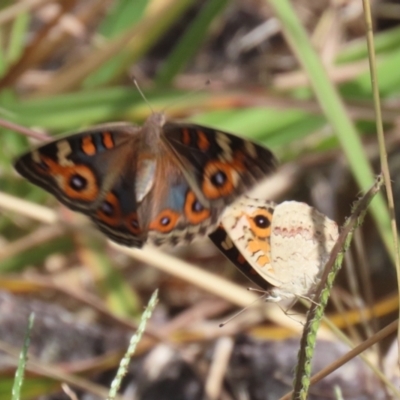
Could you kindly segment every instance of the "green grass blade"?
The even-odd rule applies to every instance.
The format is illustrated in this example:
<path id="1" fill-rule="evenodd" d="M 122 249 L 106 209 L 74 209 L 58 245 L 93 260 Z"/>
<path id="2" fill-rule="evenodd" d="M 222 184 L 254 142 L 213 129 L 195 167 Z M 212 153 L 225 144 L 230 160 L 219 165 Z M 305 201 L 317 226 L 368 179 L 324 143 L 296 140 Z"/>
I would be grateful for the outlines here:
<path id="1" fill-rule="evenodd" d="M 4 48 L 3 44 L 5 40 L 5 36 L 1 29 L 0 30 L 0 78 L 4 75 L 7 69 L 7 64 L 5 48 Z"/>
<path id="2" fill-rule="evenodd" d="M 149 0 L 138 0 L 134 1 L 130 0 L 121 0 L 114 3 L 112 8 L 101 24 L 99 30 L 100 34 L 107 38 L 112 38 L 135 24 L 141 19 L 146 8 L 148 6 Z"/>
<path id="3" fill-rule="evenodd" d="M 121 75 L 126 75 L 126 68 L 133 62 L 140 58 L 156 41 L 186 8 L 190 5 L 193 0 L 176 0 L 168 2 L 166 0 L 159 9 L 150 15 L 146 15 L 136 24 L 114 38 L 100 48 L 91 52 L 78 64 L 71 64 L 61 69 L 52 76 L 53 77 L 34 94 L 38 97 L 41 96 L 48 96 L 63 93 L 79 86 L 92 74 L 99 70 L 108 61 L 122 52 L 126 51 L 127 55 L 119 65 L 119 70 L 113 75 L 113 79 Z"/>
<path id="4" fill-rule="evenodd" d="M 189 28 L 176 46 L 174 50 L 167 60 L 157 76 L 156 81 L 158 84 L 163 85 L 170 83 L 177 73 L 181 71 L 193 56 L 196 52 L 201 44 L 207 36 L 207 32 L 210 25 L 217 16 L 224 10 L 228 3 L 228 0 L 208 0 L 195 20 L 191 24 Z"/>
<path id="5" fill-rule="evenodd" d="M 392 52 L 397 52 L 399 48 L 400 36 L 400 28 L 397 27 L 392 29 L 388 30 L 381 31 L 375 35 L 375 53 L 378 55 L 383 53 L 386 54 Z M 355 61 L 365 59 L 368 57 L 368 50 L 364 38 L 354 41 L 350 44 L 338 55 L 337 62 L 341 64 Z"/>
<path id="6" fill-rule="evenodd" d="M 126 374 L 128 370 L 129 363 L 131 358 L 135 352 L 137 346 L 140 341 L 145 329 L 147 322 L 150 318 L 158 301 L 158 289 L 153 292 L 153 293 L 145 310 L 142 315 L 138 328 L 136 332 L 131 338 L 128 348 L 125 354 L 120 363 L 116 376 L 112 382 L 107 400 L 111 400 L 115 399 L 115 397 L 120 387 L 123 378 Z"/>
<path id="7" fill-rule="evenodd" d="M 29 317 L 27 330 L 25 335 L 23 348 L 19 359 L 17 371 L 16 371 L 14 383 L 12 391 L 12 400 L 20 400 L 20 394 L 24 376 L 25 367 L 26 367 L 28 348 L 29 348 L 31 332 L 33 327 L 34 319 L 34 314 L 32 313 Z"/>
<path id="8" fill-rule="evenodd" d="M 141 19 L 148 4 L 148 0 L 141 0 L 133 2 L 129 0 L 123 0 L 117 3 L 116 3 L 109 15 L 103 22 L 100 28 L 100 32 L 105 38 L 110 39 L 115 37 L 119 34 L 137 24 Z M 123 50 L 120 54 L 117 54 L 108 61 L 97 71 L 90 76 L 85 82 L 85 87 L 91 87 L 98 86 L 112 79 L 112 78 L 121 68 L 121 64 L 124 64 L 124 61 L 127 56 Z"/>
<path id="9" fill-rule="evenodd" d="M 26 38 L 30 20 L 30 16 L 28 12 L 24 12 L 18 14 L 13 23 L 12 26 L 8 48 L 6 57 L 9 64 L 13 63 L 20 57 L 23 52 L 25 45 L 25 38 Z"/>
<path id="10" fill-rule="evenodd" d="M 91 76 L 86 79 L 84 83 L 86 88 L 108 83 L 127 73 L 127 68 L 147 52 L 165 32 L 180 16 L 187 8 L 190 4 L 192 0 L 176 0 L 167 8 L 162 9 L 151 15 L 146 15 L 137 22 L 136 26 L 131 24 L 128 29 L 117 37 L 113 39 L 113 43 L 109 46 L 110 50 L 106 51 L 107 57 L 99 55 L 102 59 L 105 66 L 101 65 L 99 69 Z M 118 49 L 117 51 L 111 49 Z"/>
<path id="11" fill-rule="evenodd" d="M 398 95 L 400 88 L 400 76 L 393 71 L 397 71 L 400 64 L 400 55 L 399 51 L 387 54 L 385 58 L 379 61 L 377 67 L 377 74 L 379 81 L 379 86 L 380 92 L 383 97 L 388 97 Z M 345 94 L 347 98 L 357 98 L 363 100 L 370 100 L 372 96 L 370 72 L 366 71 L 353 80 L 341 86 L 341 92 Z"/>

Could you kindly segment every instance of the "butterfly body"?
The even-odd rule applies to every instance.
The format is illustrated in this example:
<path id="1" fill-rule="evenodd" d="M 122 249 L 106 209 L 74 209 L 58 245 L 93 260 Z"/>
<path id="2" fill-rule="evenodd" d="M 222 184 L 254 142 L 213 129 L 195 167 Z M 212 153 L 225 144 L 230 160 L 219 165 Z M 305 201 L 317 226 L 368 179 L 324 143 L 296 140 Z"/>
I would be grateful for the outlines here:
<path id="1" fill-rule="evenodd" d="M 260 284 L 260 277 L 268 283 L 259 285 L 268 292 L 268 301 L 279 301 L 284 298 L 307 295 L 316 285 L 338 236 L 338 229 L 337 224 L 318 211 L 304 203 L 289 201 L 277 205 L 273 202 L 244 198 L 227 208 L 222 216 L 221 223 L 230 240 L 225 241 L 232 255 L 233 245 L 245 260 L 238 264 L 237 260 L 233 263 L 256 283 Z M 253 279 L 255 271 L 258 275 L 257 280 Z"/>
<path id="2" fill-rule="evenodd" d="M 214 229 L 224 208 L 275 168 L 275 158 L 268 149 L 228 133 L 197 125 L 168 122 L 163 114 L 155 113 L 150 116 L 142 127 L 121 123 L 101 125 L 54 141 L 25 154 L 16 161 L 15 168 L 24 177 L 53 194 L 57 199 L 70 208 L 88 215 L 105 234 L 113 240 L 124 245 L 141 247 L 148 239 L 157 245 L 190 242 L 194 237 L 204 235 Z"/>

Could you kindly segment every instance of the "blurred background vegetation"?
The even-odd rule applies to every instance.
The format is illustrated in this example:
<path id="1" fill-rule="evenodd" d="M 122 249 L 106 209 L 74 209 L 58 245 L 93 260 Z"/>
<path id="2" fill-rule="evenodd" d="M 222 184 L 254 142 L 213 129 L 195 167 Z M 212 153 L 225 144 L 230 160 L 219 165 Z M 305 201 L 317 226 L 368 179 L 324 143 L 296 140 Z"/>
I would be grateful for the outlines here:
<path id="1" fill-rule="evenodd" d="M 350 211 L 352 203 L 380 168 L 361 0 L 282 1 L 279 9 L 275 1 L 177 0 L 3 0 L 0 5 L 0 334 L 2 349 L 20 349 L 29 311 L 37 314 L 32 340 L 32 353 L 45 365 L 56 363 L 62 377 L 30 370 L 24 386 L 23 399 L 72 399 L 61 392 L 60 382 L 67 382 L 80 397 L 89 392 L 102 396 L 100 385 L 107 387 L 129 334 L 153 289 L 159 286 L 161 300 L 148 333 L 130 370 L 125 390 L 134 387 L 131 398 L 201 399 L 206 394 L 217 399 L 276 399 L 290 389 L 297 339 L 302 324 L 283 314 L 277 305 L 254 306 L 220 330 L 217 325 L 236 308 L 248 305 L 255 296 L 244 289 L 250 285 L 217 251 L 207 239 L 172 251 L 172 256 L 141 250 L 128 255 L 110 246 L 83 218 L 59 205 L 53 197 L 19 177 L 13 170 L 13 159 L 39 142 L 21 131 L 24 126 L 51 135 L 80 129 L 101 122 L 128 121 L 141 124 L 151 111 L 131 81 L 134 75 L 153 109 L 166 111 L 168 118 L 191 120 L 256 140 L 271 148 L 282 162 L 279 171 L 258 195 L 277 202 L 289 199 L 308 202 L 341 224 Z M 387 210 L 379 203 L 357 238 L 334 292 L 329 316 L 358 343 L 382 325 L 394 319 L 398 304 L 395 273 L 381 237 L 385 235 Z M 400 39 L 400 6 L 397 1 L 372 1 L 379 83 L 382 100 L 382 110 L 395 196 L 399 198 Z M 168 347 L 175 373 L 168 390 L 146 376 L 146 366 L 163 362 L 149 357 L 173 341 L 175 348 Z M 232 358 L 220 388 L 213 395 L 209 373 L 223 336 L 232 341 Z M 344 398 L 380 398 L 382 385 L 367 388 L 363 380 L 370 373 L 362 363 L 359 378 L 349 390 L 346 373 L 337 378 L 340 385 L 358 396 Z M 0 364 L 0 398 L 9 398 L 15 362 L 10 358 Z M 326 103 L 317 90 L 327 85 L 337 89 L 346 113 L 329 114 L 329 94 Z M 313 46 L 329 78 L 328 84 L 307 67 L 307 46 Z M 380 348 L 370 350 L 376 362 L 389 363 L 388 371 L 394 370 L 390 357 L 396 346 L 389 339 Z M 309 43 L 293 42 L 290 22 L 293 14 L 308 32 Z M 333 341 L 321 345 L 321 358 L 335 358 L 343 345 Z M 274 384 L 264 379 L 277 370 L 285 376 L 270 397 L 265 396 Z M 355 125 L 356 138 L 339 128 L 347 116 Z M 275 352 L 292 359 L 284 367 Z M 73 380 L 77 373 L 86 378 L 83 383 Z M 99 384 L 95 391 L 88 382 L 92 378 Z M 63 223 L 44 223 L 58 217 Z M 264 364 L 268 358 L 275 360 L 274 366 Z M 388 379 L 399 379 L 387 372 Z M 327 330 L 325 339 L 333 336 Z"/>

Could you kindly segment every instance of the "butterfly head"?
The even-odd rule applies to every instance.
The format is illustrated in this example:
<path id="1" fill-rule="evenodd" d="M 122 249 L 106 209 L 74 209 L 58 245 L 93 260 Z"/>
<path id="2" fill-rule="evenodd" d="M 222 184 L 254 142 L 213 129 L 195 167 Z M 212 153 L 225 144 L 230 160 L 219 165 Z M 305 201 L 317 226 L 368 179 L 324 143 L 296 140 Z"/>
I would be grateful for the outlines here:
<path id="1" fill-rule="evenodd" d="M 153 112 L 147 119 L 144 125 L 144 129 L 145 128 L 147 127 L 151 129 L 158 128 L 156 129 L 162 128 L 166 121 L 166 117 L 164 113 L 158 112 Z"/>

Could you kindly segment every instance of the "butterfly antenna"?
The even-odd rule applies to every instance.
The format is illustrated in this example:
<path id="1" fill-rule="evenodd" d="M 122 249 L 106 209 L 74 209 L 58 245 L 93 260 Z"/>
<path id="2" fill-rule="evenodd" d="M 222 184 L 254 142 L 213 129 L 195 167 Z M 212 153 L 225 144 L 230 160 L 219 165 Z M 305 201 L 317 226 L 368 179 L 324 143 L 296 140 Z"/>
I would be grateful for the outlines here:
<path id="1" fill-rule="evenodd" d="M 243 308 L 228 319 L 221 323 L 219 325 L 220 328 L 224 327 L 225 325 L 237 317 L 245 311 L 251 307 L 257 302 L 264 298 L 265 296 L 265 294 L 263 294 L 263 295 L 256 299 L 248 305 L 247 306 Z"/>
<path id="2" fill-rule="evenodd" d="M 133 78 L 133 82 L 135 86 L 145 102 L 148 106 L 153 114 L 155 114 L 154 110 L 141 89 L 136 78 L 134 76 Z"/>
<path id="3" fill-rule="evenodd" d="M 188 92 L 184 94 L 178 98 L 174 101 L 167 105 L 162 111 L 164 113 L 165 113 L 167 109 L 172 107 L 186 99 L 194 94 L 195 94 L 204 90 L 206 86 L 208 86 L 211 82 L 211 80 L 209 79 L 205 81 L 205 82 L 202 86 Z"/>

